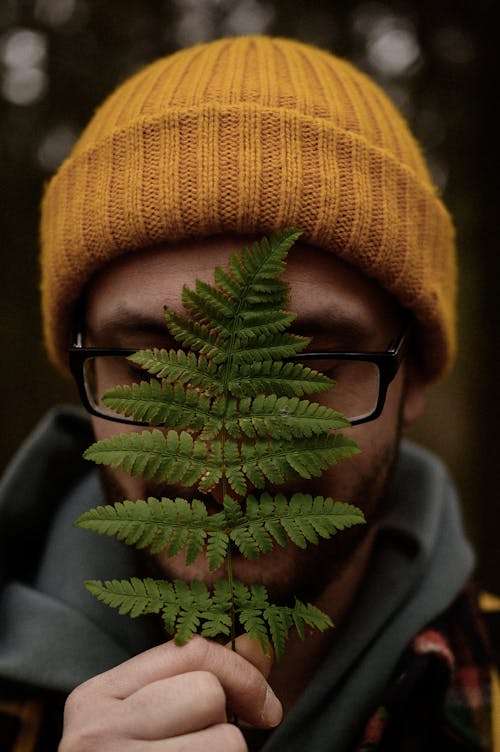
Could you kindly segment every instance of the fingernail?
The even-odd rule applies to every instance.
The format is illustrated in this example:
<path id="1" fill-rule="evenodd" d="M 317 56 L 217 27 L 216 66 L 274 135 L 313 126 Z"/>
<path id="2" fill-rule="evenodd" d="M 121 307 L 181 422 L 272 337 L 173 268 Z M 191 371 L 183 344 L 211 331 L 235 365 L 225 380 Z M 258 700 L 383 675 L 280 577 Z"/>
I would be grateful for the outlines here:
<path id="1" fill-rule="evenodd" d="M 261 715 L 263 723 L 271 727 L 277 726 L 281 722 L 283 713 L 281 703 L 269 685 L 267 684 L 266 695 Z"/>

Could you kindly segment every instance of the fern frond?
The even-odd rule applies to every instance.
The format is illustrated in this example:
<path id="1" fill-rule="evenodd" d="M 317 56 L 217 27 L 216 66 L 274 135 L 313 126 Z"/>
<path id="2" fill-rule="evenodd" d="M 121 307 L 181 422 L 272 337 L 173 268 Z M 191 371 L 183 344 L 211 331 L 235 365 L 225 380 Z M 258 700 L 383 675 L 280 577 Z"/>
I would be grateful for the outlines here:
<path id="1" fill-rule="evenodd" d="M 287 228 L 276 233 L 269 238 L 265 237 L 259 242 L 254 242 L 251 249 L 244 247 L 240 257 L 232 253 L 230 269 L 234 277 L 243 281 L 251 280 L 251 286 L 246 297 L 247 301 L 251 303 L 268 303 L 271 297 L 276 307 L 284 307 L 288 296 L 287 286 L 278 279 L 283 273 L 285 266 L 285 259 L 289 250 L 301 234 L 301 231 L 293 228 Z"/>
<path id="2" fill-rule="evenodd" d="M 269 606 L 269 601 L 266 589 L 263 585 L 253 585 L 249 587 L 237 580 L 233 580 L 234 604 L 238 617 L 240 623 L 244 630 L 253 638 L 258 640 L 264 652 L 268 654 L 269 637 L 269 633 L 264 616 L 265 609 Z"/>
<path id="3" fill-rule="evenodd" d="M 268 625 L 269 630 L 276 656 L 278 660 L 283 656 L 290 628 L 294 625 L 294 620 L 290 608 L 276 605 L 269 605 L 262 614 Z"/>
<path id="4" fill-rule="evenodd" d="M 257 488 L 263 488 L 266 480 L 274 484 L 282 484 L 286 479 L 319 477 L 324 470 L 340 461 L 355 454 L 359 451 L 354 441 L 348 437 L 340 435 L 328 435 L 307 439 L 295 439 L 291 442 L 272 440 L 268 442 L 260 439 L 252 443 L 242 442 L 241 447 L 241 468 L 248 480 Z"/>
<path id="5" fill-rule="evenodd" d="M 233 606 L 233 589 L 230 582 L 226 578 L 221 578 L 214 583 L 213 592 L 212 590 L 213 605 L 216 611 L 223 613 L 229 613 L 229 612 Z"/>
<path id="6" fill-rule="evenodd" d="M 99 506 L 84 513 L 74 524 L 78 527 L 116 538 L 128 545 L 133 545 L 139 549 L 149 547 L 152 555 L 165 550 L 168 556 L 176 556 L 184 547 L 186 551 L 186 564 L 192 564 L 202 552 L 206 543 L 210 551 L 209 562 L 218 561 L 217 566 L 213 565 L 209 569 L 215 569 L 221 564 L 220 557 L 225 555 L 228 543 L 227 522 L 223 512 L 209 516 L 206 507 L 200 500 L 195 499 L 190 503 L 180 497 L 174 500 L 167 498 L 158 499 L 150 497 L 146 500 L 117 502 L 113 505 Z"/>
<path id="7" fill-rule="evenodd" d="M 227 362 L 230 357 L 233 363 L 248 363 L 256 361 L 277 360 L 288 358 L 302 351 L 309 342 L 308 338 L 292 334 L 274 334 L 272 326 L 263 327 L 264 333 L 257 336 L 244 335 L 240 330 L 245 329 L 237 319 L 232 328 L 232 338 L 225 332 L 220 332 L 196 321 L 184 318 L 167 310 L 165 314 L 169 331 L 178 341 L 195 352 L 199 352 L 207 358 L 217 364 Z"/>
<path id="8" fill-rule="evenodd" d="M 355 506 L 333 500 L 332 498 L 299 493 L 294 494 L 289 501 L 284 495 L 279 493 L 273 498 L 267 491 L 258 498 L 252 495 L 248 497 L 245 516 L 241 511 L 241 516 L 231 523 L 230 538 L 247 559 L 257 559 L 260 555 L 270 553 L 274 541 L 284 548 L 291 541 L 300 548 L 306 548 L 308 543 L 317 544 L 320 538 L 329 539 L 339 531 L 366 522 L 363 513 Z M 227 503 L 223 507 L 227 511 Z"/>
<path id="9" fill-rule="evenodd" d="M 259 395 L 252 400 L 245 398 L 238 401 L 220 398 L 215 401 L 191 387 L 152 380 L 152 381 L 112 388 L 104 394 L 103 401 L 106 406 L 116 412 L 153 425 L 175 425 L 178 430 L 187 429 L 204 432 L 202 438 L 209 438 L 220 432 L 224 418 L 224 427 L 230 436 L 239 437 L 242 433 L 248 437 L 295 438 L 306 438 L 333 430 L 349 426 L 349 422 L 339 413 L 328 407 L 295 398 Z"/>
<path id="10" fill-rule="evenodd" d="M 274 360 L 282 360 L 290 357 L 302 351 L 308 343 L 308 338 L 292 334 L 279 334 L 281 335 L 263 336 L 259 336 L 248 340 L 238 336 L 235 340 L 234 344 L 231 348 L 230 353 L 232 360 L 235 364 Z"/>
<path id="11" fill-rule="evenodd" d="M 151 350 L 141 350 L 129 356 L 129 360 L 140 366 L 151 375 L 171 383 L 188 384 L 215 395 L 222 392 L 223 387 L 218 376 L 218 367 L 216 363 L 194 353 L 181 350 L 168 350 L 155 348 Z"/>
<path id="12" fill-rule="evenodd" d="M 239 336 L 247 341 L 259 336 L 270 336 L 281 333 L 287 329 L 296 318 L 295 314 L 282 310 L 277 310 L 270 306 L 265 308 L 261 308 L 257 310 L 249 310 L 240 312 L 241 325 L 237 328 Z"/>
<path id="13" fill-rule="evenodd" d="M 314 606 L 297 601 L 293 608 L 270 604 L 264 585 L 253 585 L 249 587 L 236 580 L 233 584 L 234 601 L 231 595 L 231 588 L 227 580 L 219 580 L 211 593 L 203 582 L 194 580 L 189 584 L 179 580 L 169 582 L 147 578 L 143 580 L 134 577 L 129 580 L 87 581 L 85 585 L 89 592 L 107 605 L 116 609 L 123 615 L 127 614 L 134 618 L 142 615 L 161 613 L 166 630 L 178 645 L 185 644 L 193 634 L 198 632 L 207 637 L 228 636 L 231 630 L 231 611 L 234 603 L 239 622 L 250 637 L 259 641 L 265 653 L 269 652 L 269 642 L 272 642 L 277 657 L 281 658 L 290 627 L 294 625 L 303 638 L 305 625 L 322 630 L 332 625 L 329 617 Z"/>
<path id="14" fill-rule="evenodd" d="M 272 394 L 267 396 L 260 394 L 253 399 L 245 398 L 238 401 L 234 400 L 229 401 L 225 417 L 224 427 L 230 436 L 237 437 L 243 434 L 250 438 L 271 438 L 276 439 L 309 438 L 315 435 L 320 435 L 336 429 L 348 427 L 349 423 L 341 414 L 328 407 L 296 398 L 282 397 Z"/>
<path id="15" fill-rule="evenodd" d="M 211 453 L 210 462 L 211 467 L 218 468 L 220 472 L 220 478 L 224 475 L 234 492 L 240 496 L 246 494 L 246 482 L 240 458 L 238 444 L 233 440 L 227 440 L 223 441 L 218 440 L 210 442 L 210 449 Z M 200 491 L 210 491 L 214 484 L 212 475 L 208 473 L 207 477 L 203 476 L 199 484 Z"/>
<path id="16" fill-rule="evenodd" d="M 308 626 L 313 630 L 323 631 L 334 626 L 329 616 L 316 607 L 312 604 L 305 604 L 298 599 L 296 599 L 293 610 L 291 608 L 291 615 L 297 632 L 303 640 L 305 636 L 304 624 Z"/>
<path id="17" fill-rule="evenodd" d="M 222 471 L 209 453 L 206 442 L 198 439 L 194 440 L 189 433 L 169 430 L 166 435 L 157 430 L 138 433 L 118 434 L 109 439 L 103 439 L 91 445 L 84 454 L 85 458 L 97 463 L 121 469 L 133 476 L 141 474 L 146 478 L 159 482 L 176 483 L 187 487 L 199 482 L 199 487 L 209 491 L 220 479 Z"/>
<path id="18" fill-rule="evenodd" d="M 186 347 L 195 352 L 199 352 L 206 357 L 216 363 L 220 363 L 225 361 L 227 357 L 226 351 L 223 346 L 225 341 L 227 341 L 229 334 L 187 318 L 178 315 L 167 309 L 165 312 L 165 317 L 168 329 L 175 339 Z"/>
<path id="19" fill-rule="evenodd" d="M 335 382 L 326 376 L 298 363 L 265 360 L 248 363 L 239 363 L 233 367 L 227 385 L 228 391 L 233 395 L 238 397 L 274 393 L 278 396 L 300 397 L 306 394 L 322 393 L 331 389 L 335 386 Z"/>
<path id="20" fill-rule="evenodd" d="M 239 621 L 245 631 L 253 638 L 258 640 L 264 652 L 268 653 L 268 643 L 272 643 L 277 660 L 282 657 L 289 632 L 292 626 L 296 626 L 299 636 L 303 639 L 305 632 L 305 626 L 322 631 L 333 626 L 329 616 L 311 604 L 304 604 L 297 598 L 293 607 L 270 604 L 266 588 L 262 585 L 253 585 L 249 587 L 238 581 L 234 581 L 234 601 Z"/>
<path id="21" fill-rule="evenodd" d="M 210 492 L 221 480 L 224 499 L 222 511 L 211 515 L 201 500 L 154 498 L 99 507 L 82 515 L 76 524 L 134 545 L 171 556 L 184 552 L 188 566 L 205 551 L 210 572 L 227 564 L 228 580 L 218 579 L 211 591 L 204 583 L 145 579 L 89 581 L 86 587 L 100 600 L 130 616 L 160 612 L 166 629 L 182 645 L 196 632 L 209 637 L 234 635 L 237 621 L 267 651 L 271 640 L 278 658 L 283 655 L 289 630 L 295 628 L 302 639 L 308 629 L 325 629 L 332 625 L 329 617 L 310 604 L 296 600 L 294 607 L 271 604 L 264 585 L 246 585 L 233 579 L 230 559 L 234 546 L 249 560 L 271 552 L 274 545 L 307 547 L 365 520 L 359 509 L 328 498 L 299 493 L 288 499 L 282 493 L 247 496 L 248 485 L 261 489 L 270 484 L 320 476 L 324 470 L 359 451 L 351 438 L 329 433 L 350 424 L 338 412 L 301 397 L 327 391 L 336 385 L 331 379 L 299 363 L 284 361 L 303 351 L 309 340 L 288 331 L 295 315 L 287 311 L 288 285 L 279 278 L 284 270 L 286 254 L 301 232 L 290 228 L 230 256 L 229 269 L 215 269 L 215 286 L 197 280 L 193 291 L 185 287 L 182 294 L 187 317 L 166 310 L 166 324 L 173 337 L 190 352 L 154 349 L 136 352 L 130 359 L 151 376 L 152 380 L 108 390 L 104 402 L 112 411 L 154 425 L 171 426 L 170 430 L 133 431 L 96 442 L 84 454 L 87 459 L 162 483 L 195 487 L 201 492 Z"/>
<path id="22" fill-rule="evenodd" d="M 178 610 L 176 620 L 176 628 L 175 641 L 179 644 L 184 644 L 193 634 L 197 632 L 201 621 L 203 613 L 209 611 L 212 604 L 211 598 L 207 588 L 202 582 L 195 580 L 189 584 L 182 581 L 175 580 L 173 584 L 175 592 L 176 602 L 178 606 Z"/>
<path id="23" fill-rule="evenodd" d="M 240 259 L 235 253 L 231 255 L 229 272 L 217 268 L 214 276 L 219 288 L 210 290 L 210 285 L 197 284 L 195 293 L 184 288 L 183 299 L 192 316 L 189 320 L 166 309 L 165 315 L 168 329 L 178 342 L 216 363 L 251 362 L 255 360 L 279 360 L 290 356 L 304 349 L 308 339 L 283 333 L 295 316 L 282 309 L 287 296 L 287 286 L 277 278 L 284 268 L 284 257 L 298 235 L 298 231 L 285 231 L 254 245 L 251 252 L 244 248 Z M 265 319 L 255 307 L 264 304 L 269 307 Z M 225 371 L 221 375 L 224 382 L 227 375 Z M 253 344 L 252 349 L 248 349 L 249 339 Z"/>
<path id="24" fill-rule="evenodd" d="M 229 273 L 225 270 L 217 266 L 214 271 L 214 279 L 219 290 L 230 299 L 231 299 L 237 302 L 239 308 L 239 302 L 245 287 L 239 282 Z"/>
<path id="25" fill-rule="evenodd" d="M 240 257 L 236 254 L 231 254 L 229 272 L 217 267 L 214 274 L 215 281 L 220 291 L 229 298 L 238 301 L 238 311 L 245 311 L 248 307 L 271 304 L 276 308 L 281 309 L 285 307 L 288 297 L 286 284 L 278 279 L 284 270 L 284 260 L 289 249 L 300 235 L 300 231 L 292 229 L 287 229 L 273 235 L 270 239 L 264 238 L 259 242 L 255 242 L 250 249 L 244 248 Z"/>
<path id="26" fill-rule="evenodd" d="M 150 381 L 115 387 L 106 391 L 102 398 L 105 406 L 118 413 L 148 423 L 153 426 L 162 425 L 175 425 L 178 430 L 187 429 L 198 431 L 204 429 L 208 432 L 215 433 L 221 429 L 221 420 L 214 418 L 211 414 L 211 401 L 208 396 L 191 387 L 180 384 L 171 384 L 165 381 L 161 382 L 155 379 Z"/>
<path id="27" fill-rule="evenodd" d="M 204 583 L 194 579 L 190 584 L 178 580 L 174 580 L 167 595 L 162 613 L 165 626 L 168 632 L 173 635 L 176 644 L 183 645 L 196 631 L 207 637 L 214 637 L 220 635 L 229 635 L 231 628 L 231 601 L 222 597 L 221 588 L 212 595 Z"/>
<path id="28" fill-rule="evenodd" d="M 182 299 L 184 306 L 189 312 L 194 319 L 202 323 L 209 321 L 214 328 L 219 328 L 223 331 L 227 330 L 228 321 L 234 318 L 238 310 L 238 305 L 237 301 L 229 297 L 211 285 L 196 279 L 194 291 L 184 285 L 182 292 Z"/>
<path id="29" fill-rule="evenodd" d="M 134 577 L 129 580 L 93 581 L 85 581 L 85 586 L 90 593 L 108 606 L 118 609 L 120 614 L 128 614 L 133 618 L 146 614 L 159 613 L 163 607 L 166 598 L 171 585 L 163 580 L 155 580 L 151 578 L 141 579 Z"/>
<path id="30" fill-rule="evenodd" d="M 229 534 L 225 531 L 209 531 L 206 548 L 208 569 L 212 572 L 220 568 L 226 559 L 228 554 L 229 542 Z"/>

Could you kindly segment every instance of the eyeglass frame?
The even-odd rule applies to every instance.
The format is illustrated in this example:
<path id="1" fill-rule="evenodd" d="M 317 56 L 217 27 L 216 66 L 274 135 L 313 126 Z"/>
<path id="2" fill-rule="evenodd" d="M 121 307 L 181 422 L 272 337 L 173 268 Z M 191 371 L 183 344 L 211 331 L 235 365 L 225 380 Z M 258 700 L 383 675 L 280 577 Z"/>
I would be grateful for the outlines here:
<path id="1" fill-rule="evenodd" d="M 405 346 L 410 325 L 407 321 L 397 337 L 395 337 L 386 351 L 357 351 L 343 352 L 339 351 L 319 352 L 302 352 L 284 359 L 287 362 L 304 361 L 317 359 L 328 360 L 347 360 L 373 363 L 378 368 L 379 376 L 378 398 L 374 409 L 367 415 L 349 421 L 351 427 L 373 421 L 380 416 L 385 405 L 388 387 L 394 380 L 404 358 Z M 76 383 L 81 401 L 84 407 L 91 415 L 113 421 L 130 425 L 148 425 L 143 421 L 136 421 L 125 416 L 114 416 L 101 412 L 90 402 L 85 384 L 84 369 L 84 362 L 91 357 L 121 356 L 128 357 L 145 348 L 105 348 L 85 347 L 81 344 L 83 337 L 79 331 L 74 338 L 75 343 L 68 350 L 70 370 Z"/>

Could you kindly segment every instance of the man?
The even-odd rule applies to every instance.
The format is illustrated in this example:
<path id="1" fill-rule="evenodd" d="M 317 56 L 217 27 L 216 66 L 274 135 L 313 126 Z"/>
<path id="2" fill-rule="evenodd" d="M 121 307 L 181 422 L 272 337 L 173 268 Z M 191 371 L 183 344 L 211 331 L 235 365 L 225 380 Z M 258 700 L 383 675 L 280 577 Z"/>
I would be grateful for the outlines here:
<path id="1" fill-rule="evenodd" d="M 213 267 L 227 265 L 229 253 L 254 239 L 290 225 L 304 234 L 291 252 L 285 273 L 298 332 L 311 336 L 314 351 L 386 353 L 397 364 L 380 416 L 366 402 L 366 389 L 356 382 L 356 405 L 365 419 L 347 430 L 361 448 L 360 454 L 301 487 L 357 504 L 364 510 L 368 523 L 303 552 L 292 545 L 257 562 L 235 560 L 236 575 L 248 583 L 261 581 L 282 597 L 305 592 L 335 621 L 336 629 L 300 641 L 292 635 L 281 663 L 273 662 L 242 634 L 235 651 L 198 637 L 177 648 L 153 621 L 131 622 L 95 602 L 80 586 L 83 579 L 124 577 L 146 567 L 167 577 L 211 579 L 203 558 L 187 568 L 182 557 L 155 556 L 144 565 L 117 543 L 71 528 L 79 514 L 106 499 L 143 498 L 153 490 L 147 481 L 113 469 L 100 478 L 79 457 L 90 440 L 87 420 L 74 410 L 54 414 L 40 429 L 9 472 L 3 488 L 3 519 L 9 555 L 2 600 L 0 670 L 5 687 L 4 717 L 12 719 L 17 696 L 42 750 L 56 744 L 59 700 L 69 694 L 60 750 L 315 750 L 491 749 L 490 662 L 487 641 L 469 583 L 474 559 L 462 530 L 453 489 L 441 464 L 425 452 L 400 441 L 401 430 L 416 421 L 425 403 L 425 386 L 449 369 L 454 355 L 455 263 L 452 225 L 405 123 L 378 87 L 347 63 L 312 47 L 285 40 L 252 37 L 214 41 L 159 60 L 121 86 L 98 111 L 46 191 L 42 211 L 42 299 L 46 342 L 53 362 L 68 373 L 68 347 L 135 348 L 170 346 L 162 323 L 164 305 L 180 313 L 182 285 L 212 278 Z M 130 430 L 97 410 L 90 420 L 97 439 Z M 221 495 L 215 489 L 206 503 L 216 511 Z M 17 553 L 22 539 L 28 554 Z"/>

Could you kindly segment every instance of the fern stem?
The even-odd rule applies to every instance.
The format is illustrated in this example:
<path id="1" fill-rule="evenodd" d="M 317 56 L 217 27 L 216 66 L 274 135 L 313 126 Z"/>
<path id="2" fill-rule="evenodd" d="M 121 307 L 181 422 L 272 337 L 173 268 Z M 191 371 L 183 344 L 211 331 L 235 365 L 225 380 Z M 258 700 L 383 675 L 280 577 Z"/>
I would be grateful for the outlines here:
<path id="1" fill-rule="evenodd" d="M 251 287 L 251 282 L 248 281 L 244 291 L 238 302 L 236 310 L 231 323 L 229 353 L 223 372 L 222 385 L 222 391 L 225 401 L 225 406 L 221 421 L 221 434 L 222 470 L 222 490 L 223 504 L 225 500 L 227 489 L 227 476 L 225 460 L 226 420 L 228 405 L 228 384 L 233 365 L 233 359 L 234 343 L 239 322 L 240 314 L 246 297 Z M 230 589 L 231 597 L 231 648 L 234 653 L 236 650 L 235 644 L 236 636 L 236 614 L 234 596 L 233 574 L 232 563 L 232 549 L 234 544 L 230 541 L 227 552 L 227 578 Z"/>
<path id="2" fill-rule="evenodd" d="M 231 541 L 227 549 L 226 566 L 226 574 L 228 583 L 230 588 L 231 598 L 231 607 L 230 611 L 231 619 L 231 648 L 235 653 L 236 625 L 236 621 L 234 597 L 233 575 L 232 560 L 232 550 L 233 544 Z M 224 459 L 225 436 L 224 417 L 222 419 L 221 445 L 223 462 L 222 475 L 222 493 L 223 505 L 226 498 L 227 490 L 227 481 L 225 464 Z"/>
<path id="3" fill-rule="evenodd" d="M 234 601 L 233 576 L 232 567 L 232 551 L 231 553 L 232 542 L 228 548 L 227 563 L 227 579 L 230 586 L 231 598 L 231 646 L 232 651 L 235 652 L 236 648 L 235 646 L 236 634 L 236 613 Z"/>

